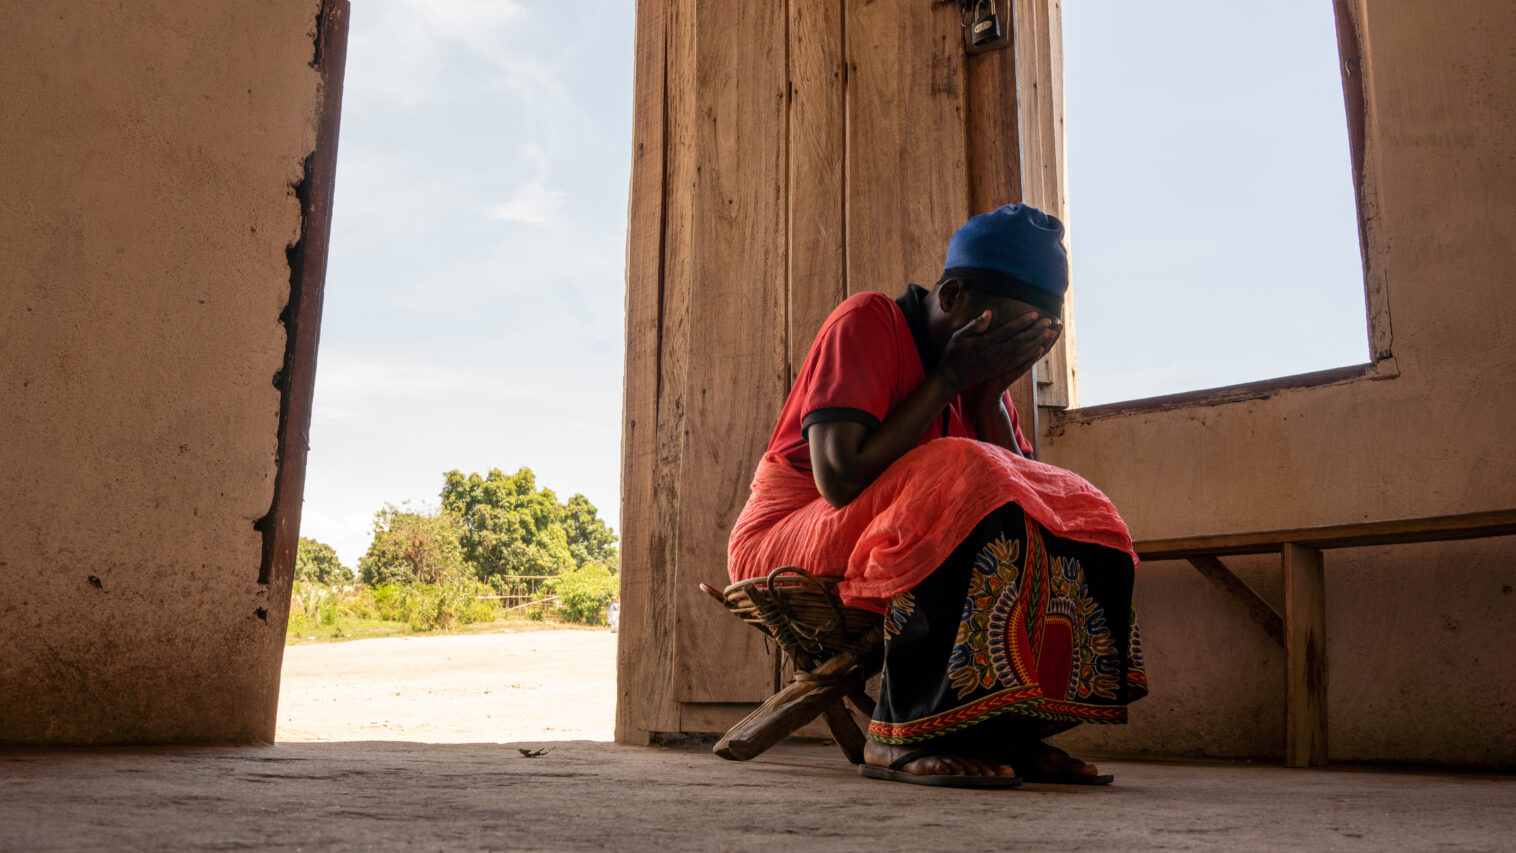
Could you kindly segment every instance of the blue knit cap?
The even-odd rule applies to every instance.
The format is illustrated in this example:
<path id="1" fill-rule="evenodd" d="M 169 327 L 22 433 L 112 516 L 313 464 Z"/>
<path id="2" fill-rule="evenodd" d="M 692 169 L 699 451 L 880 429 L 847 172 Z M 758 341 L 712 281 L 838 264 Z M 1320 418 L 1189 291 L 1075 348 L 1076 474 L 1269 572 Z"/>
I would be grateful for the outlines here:
<path id="1" fill-rule="evenodd" d="M 1062 242 L 1064 227 L 1058 219 L 1032 206 L 1011 204 L 973 217 L 953 234 L 949 244 L 943 276 L 962 279 L 968 289 L 1020 300 L 1052 314 L 1060 314 L 1064 295 L 1068 288 L 1068 260 Z"/>

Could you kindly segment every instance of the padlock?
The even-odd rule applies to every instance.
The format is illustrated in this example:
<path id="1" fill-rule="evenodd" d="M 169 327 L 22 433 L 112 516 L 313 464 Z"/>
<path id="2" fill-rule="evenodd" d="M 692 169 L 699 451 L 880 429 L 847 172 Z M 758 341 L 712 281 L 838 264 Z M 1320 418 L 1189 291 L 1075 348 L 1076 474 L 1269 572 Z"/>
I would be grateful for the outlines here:
<path id="1" fill-rule="evenodd" d="M 981 17 L 981 9 L 986 5 L 984 0 L 979 0 L 975 6 L 970 27 L 970 42 L 973 47 L 983 47 L 1003 36 L 1002 29 L 995 5 L 994 0 L 989 0 L 989 14 Z"/>
<path id="2" fill-rule="evenodd" d="M 994 0 L 963 0 L 965 41 L 966 52 L 975 54 L 1009 47 Z"/>

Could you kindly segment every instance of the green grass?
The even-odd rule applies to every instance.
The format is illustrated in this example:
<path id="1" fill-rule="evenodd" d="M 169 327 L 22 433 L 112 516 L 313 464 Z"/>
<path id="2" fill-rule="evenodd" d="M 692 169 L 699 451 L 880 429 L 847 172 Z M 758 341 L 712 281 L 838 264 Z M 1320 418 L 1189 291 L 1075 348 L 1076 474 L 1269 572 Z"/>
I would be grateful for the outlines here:
<path id="1" fill-rule="evenodd" d="M 302 633 L 291 630 L 287 635 L 287 646 L 413 635 L 445 635 L 516 632 L 553 629 L 607 630 L 604 626 L 592 626 L 548 620 L 535 620 L 517 617 L 511 617 L 485 622 L 463 624 L 447 630 L 415 631 L 406 623 L 372 619 L 347 618 L 334 626 L 321 626 L 315 629 L 307 629 Z"/>
<path id="2" fill-rule="evenodd" d="M 548 627 L 572 627 L 560 621 L 561 615 L 549 609 L 522 608 L 506 614 L 495 600 L 479 598 L 492 592 L 488 586 L 472 581 L 456 581 L 445 584 L 417 584 L 370 587 L 358 585 L 332 586 L 297 580 L 292 593 L 286 645 L 292 645 L 420 634 L 453 634 L 532 630 Z"/>

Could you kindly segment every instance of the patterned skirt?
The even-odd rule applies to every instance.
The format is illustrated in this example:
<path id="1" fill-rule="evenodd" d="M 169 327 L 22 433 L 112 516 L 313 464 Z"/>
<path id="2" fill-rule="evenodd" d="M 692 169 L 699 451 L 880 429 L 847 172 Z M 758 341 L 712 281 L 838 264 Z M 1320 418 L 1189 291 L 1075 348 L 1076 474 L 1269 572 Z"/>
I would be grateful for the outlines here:
<path id="1" fill-rule="evenodd" d="M 936 570 L 912 588 L 891 598 L 886 615 L 885 663 L 879 701 L 867 737 L 886 744 L 913 744 L 953 735 L 968 738 L 1044 737 L 1082 723 L 1124 723 L 1129 703 L 1147 694 L 1137 623 L 1132 607 L 1133 565 L 1131 556 L 1117 549 L 1056 537 L 1012 503 L 987 515 Z"/>

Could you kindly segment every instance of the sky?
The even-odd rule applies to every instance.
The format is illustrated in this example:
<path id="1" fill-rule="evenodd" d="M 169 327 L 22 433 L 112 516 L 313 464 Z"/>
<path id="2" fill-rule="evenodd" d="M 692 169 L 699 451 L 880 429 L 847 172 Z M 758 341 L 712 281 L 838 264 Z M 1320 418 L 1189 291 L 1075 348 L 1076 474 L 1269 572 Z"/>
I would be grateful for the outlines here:
<path id="1" fill-rule="evenodd" d="M 302 534 L 331 544 L 351 567 L 367 549 L 374 513 L 386 503 L 436 506 L 444 471 L 530 468 L 563 499 L 583 492 L 618 530 L 626 204 L 630 162 L 633 3 L 627 0 L 565 4 L 539 0 L 359 0 L 353 6 Z M 1090 404 L 1201 388 L 1361 362 L 1367 358 L 1362 283 L 1330 3 L 1320 0 L 1193 2 L 1066 0 L 1063 4 L 1070 240 L 1081 403 Z"/>
<path id="2" fill-rule="evenodd" d="M 1069 240 L 1081 406 L 1215 387 L 1368 361 L 1364 287 L 1332 8 L 1329 0 L 1247 0 L 1243 2 L 1064 0 L 1063 14 Z"/>
<path id="3" fill-rule="evenodd" d="M 358 0 L 351 13 L 331 242 L 318 361 L 302 533 L 332 545 L 351 567 L 368 547 L 374 514 L 386 502 L 436 506 L 445 470 L 530 469 L 562 499 L 583 492 L 614 525 L 618 504 L 624 245 L 631 134 L 632 4 L 623 0 L 567 4 L 495 0 Z"/>

